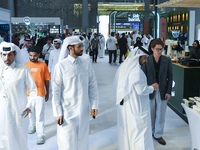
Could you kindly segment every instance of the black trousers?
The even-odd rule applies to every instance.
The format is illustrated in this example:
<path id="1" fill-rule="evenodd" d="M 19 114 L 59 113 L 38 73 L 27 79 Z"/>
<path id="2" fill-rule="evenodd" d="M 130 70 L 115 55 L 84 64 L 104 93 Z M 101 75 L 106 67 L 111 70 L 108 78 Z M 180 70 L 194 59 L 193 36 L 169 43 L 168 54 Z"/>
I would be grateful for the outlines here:
<path id="1" fill-rule="evenodd" d="M 98 52 L 98 48 L 94 49 L 93 50 L 93 62 L 96 62 L 97 60 Z"/>
<path id="2" fill-rule="evenodd" d="M 120 56 L 119 61 L 120 65 L 122 61 L 122 56 L 124 55 L 125 60 L 127 58 L 125 57 L 126 51 L 120 51 Z"/>
<path id="3" fill-rule="evenodd" d="M 109 63 L 113 62 L 112 61 L 112 55 L 114 55 L 114 62 L 113 60 L 114 64 L 116 61 L 117 51 L 115 50 L 110 50 L 108 51 L 109 53 Z"/>
<path id="4" fill-rule="evenodd" d="M 45 60 L 46 65 L 48 66 L 48 64 L 49 60 Z"/>

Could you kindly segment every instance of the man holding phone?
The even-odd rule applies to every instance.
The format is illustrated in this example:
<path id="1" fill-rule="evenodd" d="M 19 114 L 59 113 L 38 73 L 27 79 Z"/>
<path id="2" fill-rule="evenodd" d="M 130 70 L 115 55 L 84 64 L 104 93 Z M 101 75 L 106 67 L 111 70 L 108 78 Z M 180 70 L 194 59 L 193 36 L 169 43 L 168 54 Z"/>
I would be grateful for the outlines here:
<path id="1" fill-rule="evenodd" d="M 32 109 L 32 103 L 37 95 L 37 88 L 28 68 L 25 66 L 18 64 L 21 60 L 17 54 L 21 50 L 17 46 L 11 43 L 3 42 L 0 45 L 1 56 L 3 60 L 0 64 L 0 122 L 0 150 L 28 150 L 27 143 L 27 138 L 29 119 L 24 117 L 26 117 Z M 29 100 L 27 104 L 27 86 L 30 94 Z M 22 117 L 21 114 L 25 114 Z"/>
<path id="2" fill-rule="evenodd" d="M 54 73 L 53 86 L 53 97 L 52 101 L 53 109 L 53 113 L 56 121 L 60 126 L 57 127 L 58 145 L 59 149 L 66 150 L 79 150 L 77 149 L 85 150 L 89 150 L 89 106 L 91 110 L 91 116 L 96 116 L 98 111 L 98 89 L 95 75 L 92 67 L 90 62 L 84 57 L 80 57 L 83 53 L 83 44 L 78 36 L 73 36 L 65 39 L 61 51 L 69 51 L 70 53 L 67 58 L 63 59 L 56 65 Z"/>

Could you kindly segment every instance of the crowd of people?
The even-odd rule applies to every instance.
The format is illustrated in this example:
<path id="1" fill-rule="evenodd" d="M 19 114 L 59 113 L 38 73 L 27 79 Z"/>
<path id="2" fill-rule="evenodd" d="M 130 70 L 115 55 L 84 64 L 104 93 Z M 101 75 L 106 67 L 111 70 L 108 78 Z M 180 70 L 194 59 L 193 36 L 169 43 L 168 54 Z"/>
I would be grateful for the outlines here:
<path id="1" fill-rule="evenodd" d="M 98 89 L 95 75 L 88 55 L 84 54 L 84 41 L 82 37 L 74 35 L 66 38 L 63 41 L 58 38 L 54 39 L 52 44 L 52 38 L 47 38 L 47 42 L 43 47 L 42 51 L 37 45 L 33 45 L 33 43 L 27 36 L 25 39 L 21 50 L 16 44 L 4 42 L 0 43 L 1 61 L 1 79 L 0 92 L 3 97 L 1 97 L 1 115 L 0 120 L 5 122 L 1 125 L 0 148 L 7 150 L 23 150 L 28 149 L 27 144 L 27 133 L 32 134 L 37 133 L 37 144 L 45 144 L 44 120 L 45 104 L 49 99 L 49 89 L 52 88 L 52 103 L 53 113 L 58 126 L 58 144 L 60 149 L 78 149 L 78 147 L 83 147 L 83 149 L 87 149 L 88 145 L 89 127 L 89 106 L 91 109 L 91 116 L 96 117 L 98 110 Z M 44 61 L 39 60 L 40 55 L 44 55 Z M 49 83 L 50 79 L 52 83 L 51 88 Z M 29 115 L 29 122 L 26 117 Z"/>
<path id="2" fill-rule="evenodd" d="M 21 50 L 17 45 L 17 37 L 13 38 L 13 43 L 2 42 L 0 45 L 1 58 L 0 79 L 1 77 L 0 91 L 1 95 L 0 116 L 0 149 L 9 150 L 27 150 L 27 133 L 32 134 L 37 133 L 37 144 L 45 144 L 44 122 L 45 102 L 49 100 L 49 89 L 52 88 L 52 109 L 57 125 L 57 138 L 58 145 L 60 150 L 85 150 L 89 149 L 89 113 L 94 119 L 98 112 L 99 101 L 98 88 L 94 71 L 91 62 L 97 62 L 98 55 L 103 57 L 102 51 L 106 45 L 109 55 L 109 64 L 116 63 L 118 50 L 120 51 L 119 58 L 119 63 L 121 64 L 116 73 L 113 86 L 118 112 L 118 150 L 130 150 L 134 149 L 141 150 L 154 150 L 153 142 L 153 138 L 163 145 L 166 145 L 166 141 L 162 138 L 164 126 L 167 102 L 170 98 L 173 78 L 172 65 L 170 58 L 162 55 L 164 44 L 161 40 L 153 39 L 150 35 L 142 37 L 138 32 L 128 33 L 129 34 L 122 33 L 122 35 L 111 33 L 106 42 L 104 37 L 95 33 L 89 36 L 75 32 L 71 35 L 68 35 L 63 39 L 58 36 L 54 39 L 50 37 L 46 39 L 46 44 L 42 45 L 42 37 L 34 45 L 32 40 L 28 37 L 25 37 Z M 44 61 L 40 61 L 39 57 L 44 59 Z M 131 49 L 131 45 L 134 45 L 134 49 Z M 25 117 L 29 115 L 29 120 Z M 129 55 L 125 54 L 129 51 Z M 122 57 L 126 58 L 123 61 Z M 50 79 L 52 84 L 50 86 Z"/>
<path id="3" fill-rule="evenodd" d="M 127 52 L 129 53 L 130 52 L 132 47 L 136 47 L 143 46 L 146 48 L 150 49 L 150 44 L 153 39 L 153 38 L 150 34 L 146 36 L 145 34 L 142 35 L 138 32 L 136 31 L 131 33 L 130 32 L 122 33 L 121 36 L 118 32 L 115 37 L 114 33 L 111 33 L 111 34 L 107 40 L 106 43 L 106 48 L 109 53 L 109 63 L 112 64 L 116 65 L 116 61 L 118 57 L 117 57 L 119 54 L 119 63 L 120 65 L 127 56 Z M 113 57 L 115 59 L 112 61 Z"/>
<path id="4" fill-rule="evenodd" d="M 107 40 L 106 41 L 104 35 L 95 33 L 91 33 L 87 34 L 74 31 L 70 34 L 62 34 L 62 36 L 61 37 L 58 33 L 54 36 L 46 37 L 39 37 L 41 38 L 37 39 L 34 37 L 30 38 L 30 36 L 26 35 L 18 36 L 16 33 L 13 37 L 12 42 L 13 43 L 26 51 L 27 49 L 24 43 L 26 43 L 37 46 L 39 48 L 40 52 L 40 58 L 44 59 L 47 65 L 48 65 L 49 56 L 49 52 L 54 49 L 54 47 L 53 42 L 52 44 L 53 39 L 58 39 L 62 41 L 63 42 L 66 37 L 77 35 L 81 36 L 82 40 L 84 44 L 84 53 L 90 55 L 92 59 L 92 62 L 97 62 L 98 57 L 99 58 L 103 58 L 106 52 L 105 52 L 107 49 L 109 56 L 109 63 L 112 64 L 116 65 L 116 61 L 119 55 L 119 63 L 121 64 L 126 57 L 126 53 L 127 51 L 131 51 L 131 46 L 137 47 L 138 46 L 143 46 L 147 47 L 149 46 L 152 39 L 153 39 L 151 35 L 147 35 L 147 36 L 144 34 L 142 35 L 137 31 L 130 33 L 131 32 L 119 34 L 118 32 L 115 36 L 114 34 L 109 36 Z M 118 43 L 112 43 L 115 42 L 114 38 L 116 38 L 117 42 Z M 114 61 L 110 60 L 114 58 Z M 22 61 L 26 63 L 26 60 Z"/>

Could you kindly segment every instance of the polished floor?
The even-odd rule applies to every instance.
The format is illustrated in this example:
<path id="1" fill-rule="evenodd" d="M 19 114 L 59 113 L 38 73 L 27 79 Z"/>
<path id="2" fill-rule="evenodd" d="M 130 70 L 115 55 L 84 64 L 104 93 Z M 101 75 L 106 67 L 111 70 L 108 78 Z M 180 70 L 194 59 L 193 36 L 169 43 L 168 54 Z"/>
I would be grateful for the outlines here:
<path id="1" fill-rule="evenodd" d="M 117 150 L 117 113 L 116 109 L 115 102 L 112 91 L 112 87 L 114 76 L 117 70 L 118 66 L 109 65 L 108 60 L 108 56 L 98 59 L 96 63 L 92 64 L 96 75 L 98 84 L 100 99 L 99 113 L 97 118 L 95 120 L 91 118 L 90 121 L 90 133 L 89 140 L 90 150 Z M 164 133 L 163 137 L 167 143 L 166 147 L 159 144 L 154 139 L 154 144 L 155 150 L 190 150 L 190 146 L 191 144 L 189 126 L 178 116 L 169 108 L 167 108 L 166 119 Z M 28 146 L 30 150 L 57 150 L 58 148 L 57 144 L 56 125 L 52 114 L 51 99 L 45 104 L 45 130 L 46 136 L 45 134 L 46 143 L 43 145 L 36 145 L 37 137 L 36 133 L 32 135 L 28 135 Z"/>

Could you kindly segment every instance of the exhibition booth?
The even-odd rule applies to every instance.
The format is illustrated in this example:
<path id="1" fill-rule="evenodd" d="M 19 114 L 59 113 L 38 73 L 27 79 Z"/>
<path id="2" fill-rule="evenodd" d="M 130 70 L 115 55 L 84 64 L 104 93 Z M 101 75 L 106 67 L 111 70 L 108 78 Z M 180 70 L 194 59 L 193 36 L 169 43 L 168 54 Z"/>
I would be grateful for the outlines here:
<path id="1" fill-rule="evenodd" d="M 11 35 L 10 37 L 11 33 L 11 27 L 10 14 L 10 10 L 5 9 L 1 8 L 0 9 L 0 43 L 3 41 L 10 42 L 11 40 Z"/>
<path id="2" fill-rule="evenodd" d="M 200 149 L 199 138 L 200 133 L 198 129 L 200 125 L 200 77 L 200 58 L 199 51 L 200 51 L 199 47 L 195 47 L 193 44 L 194 40 L 194 36 L 198 41 L 200 36 L 199 25 L 196 25 L 196 38 L 195 35 L 195 11 L 188 11 L 186 12 L 172 12 L 168 13 L 165 17 L 161 18 L 161 30 L 160 35 L 164 37 L 168 37 L 169 39 L 169 34 L 175 31 L 178 36 L 180 32 L 181 33 L 185 33 L 187 41 L 185 46 L 182 52 L 177 50 L 173 51 L 170 51 L 171 55 L 167 55 L 172 58 L 173 80 L 173 86 L 171 95 L 171 99 L 169 100 L 168 105 L 170 107 L 184 120 L 189 123 L 191 139 L 191 150 L 195 150 Z M 158 8 L 171 7 L 200 7 L 200 4 L 195 0 L 171 0 L 157 5 Z M 176 40 L 177 44 L 171 44 L 175 42 L 171 40 L 165 40 L 165 45 L 167 42 L 169 52 L 171 46 L 175 45 L 179 45 Z"/>
<path id="3" fill-rule="evenodd" d="M 13 36 L 16 32 L 19 35 L 24 35 L 28 34 L 29 35 L 32 37 L 37 35 L 38 37 L 41 36 L 45 37 L 48 36 L 54 36 L 57 34 L 63 33 L 63 26 L 62 22 L 64 21 L 58 17 L 23 17 L 11 17 L 12 29 Z M 28 25 L 24 23 L 25 19 L 29 20 L 30 22 Z"/>

